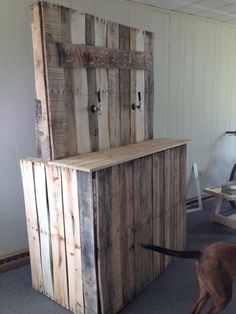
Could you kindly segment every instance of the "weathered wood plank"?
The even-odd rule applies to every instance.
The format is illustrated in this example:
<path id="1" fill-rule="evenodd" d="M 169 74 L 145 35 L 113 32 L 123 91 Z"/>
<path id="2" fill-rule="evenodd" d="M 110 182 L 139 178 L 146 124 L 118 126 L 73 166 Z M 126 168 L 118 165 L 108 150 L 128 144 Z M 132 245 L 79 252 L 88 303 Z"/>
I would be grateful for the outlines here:
<path id="1" fill-rule="evenodd" d="M 140 174 L 141 182 L 140 184 L 141 186 L 140 196 L 141 200 L 141 221 L 142 243 L 153 243 L 153 212 L 152 193 L 153 189 L 152 184 L 152 177 L 153 173 L 152 166 L 153 168 L 152 161 L 152 156 L 148 156 L 140 159 L 140 166 L 141 176 Z M 142 253 L 141 286 L 143 290 L 153 279 L 153 252 L 147 250 L 143 250 Z"/>
<path id="2" fill-rule="evenodd" d="M 98 124 L 98 116 L 96 113 L 92 113 L 89 108 L 89 129 L 90 135 L 91 151 L 98 151 L 99 149 L 99 145 Z M 88 97 L 88 106 L 97 105 L 97 96 L 96 75 L 96 68 L 92 68 L 87 70 L 87 75 Z M 94 16 L 86 14 L 85 17 L 85 34 L 86 44 L 94 46 L 95 44 L 95 20 Z"/>
<path id="3" fill-rule="evenodd" d="M 103 68 L 104 69 L 96 69 L 96 81 L 97 91 L 100 95 L 100 98 L 98 95 L 97 103 L 101 100 L 102 112 L 98 117 L 98 126 L 99 146 L 99 150 L 107 149 L 110 148 L 109 129 L 109 121 L 108 98 L 108 74 L 107 70 Z M 106 34 L 107 36 L 106 22 L 104 19 L 96 18 L 95 21 L 95 46 L 106 46 L 107 38 Z"/>
<path id="4" fill-rule="evenodd" d="M 131 95 L 131 109 L 132 107 L 131 114 L 131 143 L 136 143 L 136 109 L 135 109 L 137 104 L 136 101 L 136 82 L 137 84 L 136 75 L 137 71 L 135 70 L 131 70 L 130 76 L 131 75 L 130 79 L 131 89 L 130 91 Z M 130 31 L 130 49 L 132 50 L 136 50 L 137 33 L 137 29 L 131 28 Z"/>
<path id="5" fill-rule="evenodd" d="M 88 92 L 88 88 L 87 69 L 83 68 L 74 68 L 70 70 L 73 72 L 73 87 L 72 85 L 74 99 L 76 128 L 77 148 L 78 154 L 82 154 L 87 153 L 91 151 L 90 143 L 89 128 L 89 119 Z M 78 10 L 73 10 L 71 17 L 71 40 L 73 44 L 85 44 L 85 14 L 81 14 Z"/>
<path id="6" fill-rule="evenodd" d="M 95 224 L 94 215 L 96 215 L 94 203 L 93 199 L 96 199 L 96 195 L 93 196 L 92 175 L 84 172 L 78 171 L 77 176 L 79 198 L 80 218 L 81 241 L 82 261 L 82 267 L 83 271 L 82 273 L 84 293 L 84 301 L 85 313 L 98 313 L 98 288 L 96 268 L 95 243 Z"/>
<path id="7" fill-rule="evenodd" d="M 145 135 L 145 122 L 147 122 L 143 119 L 145 118 L 144 112 L 145 98 L 146 96 L 144 90 L 145 89 L 144 82 L 145 84 L 144 75 L 144 71 L 142 70 L 137 70 L 136 73 L 136 106 L 143 106 L 143 108 L 141 109 L 137 109 L 135 110 L 136 114 L 136 126 L 135 124 L 136 132 L 136 142 L 140 142 L 144 141 Z M 136 34 L 136 47 L 137 51 L 144 51 L 145 43 L 145 33 L 142 31 L 137 31 Z"/>
<path id="8" fill-rule="evenodd" d="M 35 188 L 34 179 L 33 164 L 31 161 L 21 160 L 21 170 L 23 186 L 24 193 L 25 207 L 27 223 L 28 240 L 29 244 L 31 269 L 32 281 L 33 288 L 42 293 L 44 288 L 43 283 L 43 277 L 41 264 L 40 241 L 38 226 L 37 211 L 37 206 L 35 196 Z"/>
<path id="9" fill-rule="evenodd" d="M 50 138 L 49 131 L 49 124 L 48 126 L 49 119 L 48 114 L 47 91 L 47 83 L 45 75 L 45 71 L 44 48 L 42 38 L 43 31 L 42 28 L 43 27 L 41 17 L 41 6 L 36 4 L 33 8 L 34 21 L 31 26 L 32 30 L 33 51 L 34 57 L 35 80 L 36 100 L 36 106 L 35 110 L 36 120 L 36 130 L 37 152 L 38 156 L 49 161 L 51 158 Z"/>
<path id="10" fill-rule="evenodd" d="M 120 72 L 119 76 L 120 98 L 120 121 L 121 141 L 120 145 L 126 145 L 131 143 L 131 116 L 130 109 L 131 111 L 130 86 L 130 70 L 125 69 L 121 69 Z M 119 48 L 129 50 L 130 48 L 130 28 L 122 25 L 119 25 Z"/>
<path id="11" fill-rule="evenodd" d="M 136 285 L 135 289 L 136 291 L 136 295 L 138 295 L 142 289 L 142 284 L 141 286 L 142 278 L 142 258 L 143 250 L 140 246 L 140 243 L 142 243 L 142 221 L 141 200 L 140 196 L 141 194 L 141 180 L 142 182 L 141 173 L 141 168 L 140 159 L 137 159 L 133 161 L 133 187 L 134 191 L 133 194 L 134 200 L 133 198 L 134 206 L 134 226 L 135 248 L 135 267 L 136 281 Z"/>
<path id="12" fill-rule="evenodd" d="M 119 69 L 108 69 L 108 93 L 109 123 L 110 147 L 116 147 L 120 145 L 120 112 L 119 89 Z M 107 47 L 112 48 L 119 49 L 119 24 L 111 22 L 107 21 Z"/>
<path id="13" fill-rule="evenodd" d="M 78 314 L 84 314 L 83 286 L 82 281 L 81 249 L 80 228 L 79 206 L 77 182 L 77 174 L 75 170 L 66 168 L 61 169 L 62 182 L 64 214 L 65 233 L 66 239 L 66 247 L 67 265 L 68 279 L 69 307 L 72 312 Z"/>
<path id="14" fill-rule="evenodd" d="M 113 285 L 113 310 L 116 314 L 123 306 L 123 300 L 122 293 L 123 295 L 122 280 L 122 274 L 121 253 L 122 255 L 121 248 L 121 218 L 120 211 L 121 213 L 120 200 L 120 196 L 119 192 L 120 188 L 119 171 L 119 166 L 115 166 L 111 168 L 111 197 L 112 201 L 111 226 L 112 255 L 112 263 Z"/>
<path id="15" fill-rule="evenodd" d="M 175 174 L 175 170 L 174 166 L 175 166 L 174 160 L 175 156 L 175 151 L 176 150 L 172 149 L 170 151 L 170 190 L 169 194 L 170 200 L 170 228 L 172 229 L 170 232 L 170 248 L 175 249 L 175 242 L 177 235 L 176 230 L 177 232 L 176 218 L 176 214 L 175 201 L 174 196 L 175 198 L 175 183 L 174 178 Z M 174 261 L 173 260 L 172 256 L 171 258 L 170 256 L 170 262 Z"/>
<path id="16" fill-rule="evenodd" d="M 153 243 L 156 245 L 163 246 L 165 245 L 164 240 L 164 153 L 153 154 Z M 157 277 L 164 269 L 164 254 L 154 253 L 153 256 L 153 265 L 154 277 Z"/>
<path id="17" fill-rule="evenodd" d="M 97 197 L 98 204 L 97 207 L 97 228 L 98 232 L 97 236 L 98 240 L 97 249 L 98 269 L 100 282 L 100 297 L 101 313 L 113 313 L 113 300 L 114 288 L 116 283 L 113 282 L 112 263 L 112 252 L 113 248 L 111 227 L 112 217 L 112 211 L 111 188 L 111 168 L 99 171 L 96 175 Z"/>
<path id="18" fill-rule="evenodd" d="M 175 243 L 175 248 L 178 250 L 182 249 L 181 245 L 180 236 L 181 232 L 180 225 L 181 214 L 180 199 L 180 184 L 179 180 L 180 172 L 180 148 L 178 147 L 179 148 L 175 148 L 174 153 L 174 198 L 175 221 L 176 228 Z"/>
<path id="19" fill-rule="evenodd" d="M 46 179 L 45 166 L 43 162 L 34 162 L 35 188 L 35 193 L 37 206 L 38 220 L 40 235 L 41 259 L 43 279 L 44 286 L 43 293 L 52 299 L 54 297 L 53 286 L 53 280 L 52 278 L 53 274 L 52 267 L 51 244 L 49 224 L 48 197 L 47 192 Z"/>
<path id="20" fill-rule="evenodd" d="M 171 178 L 170 167 L 171 163 L 170 156 L 170 150 L 166 150 L 164 153 L 164 235 L 165 247 L 170 248 L 171 244 L 171 234 L 170 215 L 170 198 Z M 165 256 L 165 267 L 167 267 L 171 260 L 170 256 Z"/>
<path id="21" fill-rule="evenodd" d="M 186 145 L 182 145 L 181 147 L 180 145 L 180 174 L 179 178 L 180 182 L 180 206 L 181 210 L 180 215 L 181 219 L 180 222 L 181 248 L 182 250 L 185 246 L 186 242 Z"/>
<path id="22" fill-rule="evenodd" d="M 54 300 L 68 309 L 69 309 L 68 294 L 67 270 L 66 253 L 65 237 L 64 224 L 64 219 L 62 197 L 62 191 L 61 170 L 59 167 L 46 165 L 46 173 L 48 192 L 49 211 L 50 219 L 51 240 L 52 254 L 53 279 L 54 289 Z"/>
<path id="23" fill-rule="evenodd" d="M 66 108 L 67 117 L 66 122 L 67 120 L 67 141 L 68 149 L 67 156 L 72 156 L 77 154 L 77 134 L 76 127 L 75 110 L 73 93 L 72 89 L 73 83 L 73 73 L 70 69 L 64 68 L 64 82 L 65 80 L 64 104 Z M 61 23 L 62 41 L 67 43 L 71 43 L 71 20 L 72 10 L 61 6 Z"/>
<path id="24" fill-rule="evenodd" d="M 152 139 L 153 137 L 153 122 L 154 100 L 154 74 L 153 69 L 150 71 L 145 71 L 145 75 L 144 73 L 145 79 L 145 88 L 144 107 L 144 111 L 145 131 L 145 139 Z M 154 51 L 154 34 L 146 31 L 145 34 L 145 43 L 144 50 L 145 52 L 149 51 L 152 55 Z"/>
<path id="25" fill-rule="evenodd" d="M 62 43 L 58 42 L 57 44 L 60 61 L 61 66 L 66 67 L 75 67 L 98 68 L 107 68 L 130 69 L 151 71 L 153 66 L 152 53 L 146 52 L 137 51 L 133 51 L 128 49 L 115 49 L 105 47 L 102 44 L 96 47 L 88 45 L 79 45 Z"/>
<path id="26" fill-rule="evenodd" d="M 121 230 L 121 249 L 123 284 L 123 305 L 127 304 L 135 295 L 135 262 L 134 239 L 134 215 L 133 192 L 133 174 L 132 163 L 126 163 L 119 166 L 119 172 L 120 192 Z"/>

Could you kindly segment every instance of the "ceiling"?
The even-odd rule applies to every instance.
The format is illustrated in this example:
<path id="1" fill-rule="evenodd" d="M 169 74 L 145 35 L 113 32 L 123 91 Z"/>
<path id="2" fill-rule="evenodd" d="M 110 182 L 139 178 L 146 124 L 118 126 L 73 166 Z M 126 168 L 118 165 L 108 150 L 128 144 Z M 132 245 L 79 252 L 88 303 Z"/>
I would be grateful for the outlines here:
<path id="1" fill-rule="evenodd" d="M 225 22 L 232 23 L 236 24 L 236 0 L 131 0 L 131 1 L 144 4 L 163 9 L 171 10 L 184 13 L 213 19 Z"/>

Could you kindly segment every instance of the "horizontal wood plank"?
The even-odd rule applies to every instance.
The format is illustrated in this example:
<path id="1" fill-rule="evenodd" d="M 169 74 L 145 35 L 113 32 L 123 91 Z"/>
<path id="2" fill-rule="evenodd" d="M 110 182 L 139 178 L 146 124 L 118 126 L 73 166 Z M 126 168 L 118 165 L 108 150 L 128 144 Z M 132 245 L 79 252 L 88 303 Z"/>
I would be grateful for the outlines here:
<path id="1" fill-rule="evenodd" d="M 51 164 L 58 165 L 75 169 L 87 172 L 91 172 L 100 170 L 109 167 L 132 160 L 150 155 L 155 153 L 186 144 L 188 140 L 159 139 L 158 139 L 147 141 L 140 143 L 117 147 L 107 150 L 77 156 L 72 158 L 56 160 L 48 163 Z"/>
<path id="2" fill-rule="evenodd" d="M 135 51 L 129 50 L 120 50 L 116 49 L 78 44 L 60 43 L 56 43 L 58 50 L 60 62 L 61 66 L 68 67 L 104 68 L 108 68 L 129 69 L 135 69 L 142 70 L 151 71 L 153 67 L 153 62 L 152 53 L 148 52 Z"/>

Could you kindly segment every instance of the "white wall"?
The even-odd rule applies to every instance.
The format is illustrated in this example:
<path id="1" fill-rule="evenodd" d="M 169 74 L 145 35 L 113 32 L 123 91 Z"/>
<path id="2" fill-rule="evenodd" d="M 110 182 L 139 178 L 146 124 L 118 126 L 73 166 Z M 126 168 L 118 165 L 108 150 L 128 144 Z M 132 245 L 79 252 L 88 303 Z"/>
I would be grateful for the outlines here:
<path id="1" fill-rule="evenodd" d="M 203 172 L 202 186 L 217 184 L 226 181 L 231 167 L 236 157 L 236 138 L 222 135 L 228 129 L 236 129 L 236 27 L 234 26 L 193 17 L 149 8 L 123 0 L 55 0 L 55 2 L 108 19 L 139 28 L 155 32 L 155 137 L 167 137 L 190 138 L 193 143 L 189 145 L 188 154 L 188 179 L 190 176 L 192 163 L 196 161 Z M 19 165 L 20 158 L 36 155 L 35 146 L 33 108 L 34 93 L 34 83 L 33 62 L 30 25 L 31 19 L 31 13 L 29 8 L 30 0 L 0 0 L 0 141 L 1 145 L 0 164 L 0 256 L 26 248 L 27 242 L 23 198 Z M 194 196 L 195 190 L 188 184 L 190 188 L 188 196 Z"/>

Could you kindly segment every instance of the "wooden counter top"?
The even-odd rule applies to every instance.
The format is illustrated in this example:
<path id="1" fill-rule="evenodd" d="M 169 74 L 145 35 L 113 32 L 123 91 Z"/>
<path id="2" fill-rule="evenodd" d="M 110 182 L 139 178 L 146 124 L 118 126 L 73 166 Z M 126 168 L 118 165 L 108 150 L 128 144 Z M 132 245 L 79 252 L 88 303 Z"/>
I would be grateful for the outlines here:
<path id="1" fill-rule="evenodd" d="M 79 170 L 87 172 L 93 172 L 132 160 L 159 152 L 176 147 L 186 144 L 190 141 L 189 140 L 163 139 L 156 139 L 138 143 L 125 146 L 122 146 L 106 150 L 85 154 L 64 159 L 56 160 L 50 162 L 47 164 L 62 166 Z"/>

